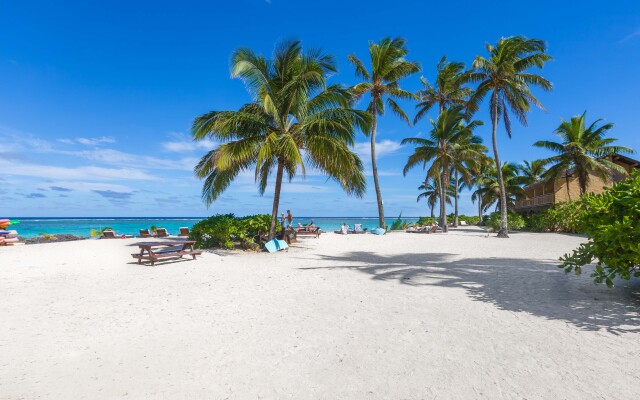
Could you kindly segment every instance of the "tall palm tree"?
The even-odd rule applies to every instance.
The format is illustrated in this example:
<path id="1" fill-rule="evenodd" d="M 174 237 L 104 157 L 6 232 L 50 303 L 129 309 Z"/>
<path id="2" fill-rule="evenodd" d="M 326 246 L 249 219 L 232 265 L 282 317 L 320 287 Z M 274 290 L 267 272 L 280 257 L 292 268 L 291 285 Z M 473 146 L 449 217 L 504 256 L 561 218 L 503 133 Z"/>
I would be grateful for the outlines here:
<path id="1" fill-rule="evenodd" d="M 353 144 L 356 127 L 366 131 L 370 130 L 370 116 L 365 112 L 351 109 L 352 95 L 348 89 L 339 85 L 327 85 L 327 75 L 336 71 L 334 58 L 315 50 L 303 51 L 299 41 L 288 41 L 277 46 L 272 59 L 267 59 L 249 49 L 241 48 L 233 53 L 231 71 L 232 77 L 242 78 L 254 101 L 244 105 L 237 111 L 212 111 L 195 118 L 191 132 L 195 140 L 211 138 L 223 144 L 204 155 L 195 168 L 196 175 L 204 181 L 202 196 L 207 206 L 215 201 L 238 175 L 253 168 L 260 194 L 264 194 L 270 176 L 275 171 L 275 186 L 269 238 L 275 237 L 281 188 L 284 175 L 291 181 L 299 172 L 304 177 L 307 166 L 320 170 L 338 182 L 347 193 L 362 197 L 366 186 L 361 159 L 348 148 Z"/>
<path id="2" fill-rule="evenodd" d="M 440 189 L 439 185 L 440 179 L 438 178 L 428 178 L 417 189 L 421 191 L 417 198 L 418 203 L 423 198 L 427 199 L 427 202 L 430 208 L 430 217 L 433 218 L 435 217 L 434 210 L 436 203 L 438 203 L 440 196 Z M 447 204 L 451 205 L 451 198 L 455 193 L 453 186 L 449 185 L 447 189 L 445 197 Z"/>
<path id="3" fill-rule="evenodd" d="M 416 62 L 407 61 L 405 57 L 408 52 L 405 39 L 399 37 L 394 39 L 385 38 L 377 43 L 369 42 L 369 55 L 371 63 L 371 71 L 367 70 L 363 62 L 353 54 L 349 55 L 349 59 L 355 67 L 355 75 L 364 80 L 352 88 L 354 94 L 359 97 L 367 93 L 370 95 L 370 101 L 366 110 L 374 117 L 370 132 L 371 152 L 372 172 L 377 199 L 379 222 L 381 228 L 385 226 L 383 202 L 378 178 L 375 142 L 377 131 L 377 120 L 379 115 L 383 115 L 385 111 L 385 99 L 387 105 L 396 115 L 409 124 L 409 118 L 394 99 L 414 99 L 415 95 L 400 88 L 399 81 L 404 78 L 419 71 L 421 66 Z"/>
<path id="4" fill-rule="evenodd" d="M 401 144 L 412 144 L 416 146 L 413 153 L 408 159 L 403 171 L 405 175 L 409 170 L 418 165 L 422 164 L 425 169 L 428 162 L 433 161 L 426 174 L 431 177 L 440 177 L 443 187 L 448 187 L 451 179 L 451 172 L 455 169 L 464 174 L 468 174 L 464 161 L 481 154 L 478 145 L 482 140 L 478 137 L 471 134 L 477 126 L 483 125 L 481 121 L 465 122 L 466 114 L 461 107 L 445 108 L 436 121 L 431 120 L 432 128 L 428 139 L 420 138 L 404 138 Z M 447 229 L 445 191 L 441 189 L 440 204 L 440 225 L 445 229 Z"/>
<path id="5" fill-rule="evenodd" d="M 482 179 L 482 185 L 480 192 L 486 211 L 492 204 L 496 204 L 496 210 L 502 212 L 503 204 L 507 203 L 505 211 L 511 211 L 515 209 L 516 199 L 526 194 L 523 188 L 525 180 L 523 176 L 519 175 L 519 167 L 514 163 L 507 163 L 505 162 L 500 170 L 503 179 L 504 191 L 500 187 L 498 171 L 494 164 L 487 170 Z M 507 202 L 501 202 L 500 200 L 504 192 Z"/>
<path id="6" fill-rule="evenodd" d="M 420 78 L 424 88 L 417 93 L 420 101 L 416 106 L 418 110 L 413 122 L 416 123 L 426 115 L 434 106 L 438 105 L 439 110 L 438 114 L 442 113 L 445 108 L 457 106 L 466 107 L 468 100 L 473 93 L 473 89 L 463 86 L 470 82 L 471 76 L 470 72 L 464 70 L 464 64 L 459 62 L 448 62 L 445 55 L 437 65 L 437 73 L 434 87 L 423 77 Z M 457 226 L 457 211 L 454 218 L 454 226 Z M 441 216 L 444 211 L 442 203 L 440 207 Z M 458 197 L 456 193 L 456 211 Z M 443 187 L 442 182 L 438 187 Z M 456 172 L 456 183 L 458 181 Z"/>
<path id="7" fill-rule="evenodd" d="M 528 185 L 542 181 L 546 171 L 545 164 L 542 160 L 534 160 L 530 163 L 531 162 L 525 160 L 519 167 L 520 173 L 524 176 L 525 185 Z"/>
<path id="8" fill-rule="evenodd" d="M 573 117 L 568 121 L 563 120 L 555 132 L 561 139 L 561 142 L 545 141 L 537 141 L 534 146 L 548 149 L 559 154 L 540 161 L 546 165 L 551 165 L 544 176 L 555 180 L 563 174 L 567 180 L 567 191 L 569 187 L 568 183 L 570 175 L 576 174 L 580 189 L 580 196 L 585 195 L 592 174 L 606 181 L 610 180 L 611 171 L 626 174 L 625 169 L 605 158 L 616 153 L 635 153 L 633 149 L 623 146 L 611 145 L 618 139 L 605 137 L 607 132 L 614 127 L 614 123 L 609 123 L 599 126 L 598 125 L 603 119 L 599 119 L 587 126 L 586 121 L 586 110 L 582 115 Z"/>
<path id="9" fill-rule="evenodd" d="M 477 89 L 469 101 L 469 110 L 476 110 L 481 102 L 488 94 L 490 114 L 492 122 L 492 141 L 495 165 L 501 165 L 497 143 L 497 130 L 499 122 L 502 118 L 508 136 L 511 137 L 511 127 L 510 112 L 525 126 L 527 125 L 527 114 L 532 103 L 540 108 L 544 109 L 541 103 L 531 92 L 531 86 L 537 86 L 547 91 L 551 90 L 551 83 L 539 75 L 527 71 L 534 67 L 542 68 L 551 58 L 546 52 L 546 46 L 543 41 L 519 36 L 500 38 L 496 46 L 487 44 L 486 48 L 489 53 L 489 59 L 478 55 L 472 64 L 475 69 L 471 79 L 475 82 L 479 82 Z M 498 237 L 508 238 L 507 209 L 506 205 L 507 199 L 501 169 L 497 169 L 500 192 L 501 212 L 501 227 L 498 233 Z"/>

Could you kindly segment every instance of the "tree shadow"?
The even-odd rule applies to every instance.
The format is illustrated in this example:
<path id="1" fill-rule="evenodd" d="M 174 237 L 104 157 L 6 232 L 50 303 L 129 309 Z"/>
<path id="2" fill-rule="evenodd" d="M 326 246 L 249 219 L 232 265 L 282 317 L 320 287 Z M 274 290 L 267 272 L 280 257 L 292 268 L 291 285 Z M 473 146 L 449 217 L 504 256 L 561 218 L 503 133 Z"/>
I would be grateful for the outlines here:
<path id="1" fill-rule="evenodd" d="M 615 288 L 610 289 L 603 285 L 594 285 L 589 275 L 591 271 L 584 271 L 582 276 L 568 275 L 557 267 L 557 260 L 542 260 L 507 258 L 461 258 L 457 255 L 444 253 L 418 253 L 386 256 L 365 252 L 352 252 L 342 256 L 322 255 L 322 259 L 332 265 L 321 267 L 300 267 L 304 270 L 317 269 L 349 269 L 370 275 L 373 280 L 390 281 L 415 287 L 439 286 L 463 289 L 474 300 L 490 303 L 502 310 L 527 313 L 549 319 L 565 321 L 586 330 L 597 330 L 604 329 L 615 334 L 626 332 L 640 332 L 640 279 L 628 281 L 618 280 Z"/>

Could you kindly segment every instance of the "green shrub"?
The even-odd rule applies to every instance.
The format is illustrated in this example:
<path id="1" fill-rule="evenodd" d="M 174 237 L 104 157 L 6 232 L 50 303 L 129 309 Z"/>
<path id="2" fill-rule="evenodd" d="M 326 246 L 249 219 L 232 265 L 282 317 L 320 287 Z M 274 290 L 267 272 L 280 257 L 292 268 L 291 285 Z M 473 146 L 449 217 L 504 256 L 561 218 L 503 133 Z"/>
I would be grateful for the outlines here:
<path id="1" fill-rule="evenodd" d="M 427 225 L 431 225 L 435 223 L 438 223 L 438 218 L 434 217 L 420 217 L 416 223 L 415 224 L 415 225 L 422 226 Z"/>
<path id="2" fill-rule="evenodd" d="M 577 274 L 581 273 L 583 266 L 597 260 L 595 271 L 591 275 L 596 283 L 606 283 L 608 287 L 613 287 L 613 278 L 618 277 L 627 280 L 632 276 L 640 278 L 640 173 L 636 173 L 633 177 L 617 184 L 598 195 L 588 194 L 583 197 L 582 204 L 584 209 L 579 220 L 580 227 L 589 238 L 588 242 L 581 245 L 570 255 L 566 254 L 559 259 L 563 262 L 560 266 L 567 272 L 573 271 Z"/>
<path id="3" fill-rule="evenodd" d="M 390 230 L 403 230 L 407 229 L 410 225 L 409 221 L 403 220 L 401 219 L 402 213 L 400 213 L 399 217 L 393 222 L 390 228 Z"/>
<path id="4" fill-rule="evenodd" d="M 271 215 L 257 215 L 237 218 L 232 214 L 218 214 L 195 224 L 191 230 L 190 239 L 196 241 L 196 248 L 223 248 L 230 249 L 234 248 L 237 244 L 244 248 L 252 248 L 251 244 L 259 244 L 269 230 L 271 221 Z M 281 230 L 279 223 L 277 231 Z"/>
<path id="5" fill-rule="evenodd" d="M 459 221 L 464 221 L 469 225 L 478 225 L 480 220 L 478 216 L 472 216 L 460 215 L 459 217 Z"/>
<path id="6" fill-rule="evenodd" d="M 523 217 L 519 214 L 511 212 L 508 212 L 508 229 L 511 231 L 516 230 L 520 230 L 525 227 L 525 221 Z M 495 212 L 490 214 L 486 222 L 487 226 L 497 231 L 500 229 L 501 221 L 500 214 L 499 212 Z"/>
<path id="7" fill-rule="evenodd" d="M 581 201 L 571 201 L 556 204 L 549 208 L 541 211 L 533 215 L 525 217 L 526 223 L 526 229 L 535 232 L 559 232 L 576 233 L 580 232 L 580 226 L 579 221 L 584 209 Z"/>

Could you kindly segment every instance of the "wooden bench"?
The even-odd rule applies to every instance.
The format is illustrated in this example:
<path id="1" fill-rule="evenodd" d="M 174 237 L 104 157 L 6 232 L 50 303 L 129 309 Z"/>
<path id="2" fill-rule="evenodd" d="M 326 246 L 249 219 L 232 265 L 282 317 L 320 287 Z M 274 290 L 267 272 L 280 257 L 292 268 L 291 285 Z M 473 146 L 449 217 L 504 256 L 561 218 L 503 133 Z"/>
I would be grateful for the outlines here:
<path id="1" fill-rule="evenodd" d="M 138 264 L 142 264 L 143 260 L 149 261 L 153 267 L 158 260 L 169 258 L 181 258 L 184 256 L 192 256 L 195 261 L 196 256 L 202 254 L 202 250 L 194 250 L 193 247 L 196 241 L 181 241 L 179 242 L 153 242 L 139 243 L 136 245 L 142 250 L 138 253 L 131 253 L 132 257 L 138 260 Z M 165 248 L 176 247 L 181 245 L 180 249 L 174 250 L 166 250 L 154 251 L 153 248 Z"/>

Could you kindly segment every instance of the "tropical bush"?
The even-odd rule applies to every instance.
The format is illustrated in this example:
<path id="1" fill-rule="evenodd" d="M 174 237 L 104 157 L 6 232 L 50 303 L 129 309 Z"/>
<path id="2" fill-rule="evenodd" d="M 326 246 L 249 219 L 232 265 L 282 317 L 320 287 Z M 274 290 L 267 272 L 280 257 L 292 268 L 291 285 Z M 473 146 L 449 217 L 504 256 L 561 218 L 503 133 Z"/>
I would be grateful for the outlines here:
<path id="1" fill-rule="evenodd" d="M 571 201 L 559 203 L 547 209 L 543 210 L 536 214 L 525 217 L 526 225 L 526 230 L 537 232 L 559 232 L 576 233 L 581 232 L 579 220 L 584 210 L 584 207 L 581 201 Z"/>
<path id="2" fill-rule="evenodd" d="M 196 241 L 196 248 L 221 248 L 232 249 L 238 245 L 244 248 L 256 248 L 263 240 L 269 231 L 272 216 L 265 214 L 249 216 L 239 218 L 234 216 L 234 214 L 218 214 L 195 224 L 191 230 L 190 239 Z M 276 228 L 280 231 L 281 227 Z"/>
<path id="3" fill-rule="evenodd" d="M 596 283 L 605 283 L 609 287 L 613 287 L 613 278 L 618 277 L 627 280 L 632 276 L 640 278 L 640 173 L 636 173 L 633 177 L 617 184 L 598 195 L 588 194 L 583 197 L 582 202 L 584 210 L 581 215 L 579 223 L 581 228 L 588 236 L 588 242 L 580 245 L 571 255 L 567 254 L 559 259 L 563 262 L 560 266 L 567 272 L 573 271 L 577 274 L 582 273 L 582 266 L 597 260 L 595 270 L 591 275 Z"/>
<path id="4" fill-rule="evenodd" d="M 523 217 L 519 214 L 512 212 L 508 212 L 508 229 L 511 231 L 524 229 L 525 225 L 525 221 Z M 495 212 L 490 214 L 486 222 L 487 226 L 495 230 L 499 230 L 501 226 L 501 217 L 499 212 Z"/>
<path id="5" fill-rule="evenodd" d="M 469 225 L 479 225 L 480 220 L 479 216 L 472 216 L 460 215 L 458 218 L 460 223 L 460 221 L 464 221 Z"/>
<path id="6" fill-rule="evenodd" d="M 404 220 L 401 219 L 402 214 L 400 214 L 397 219 L 393 222 L 390 228 L 390 230 L 404 230 L 408 228 L 412 225 L 408 221 Z"/>
<path id="7" fill-rule="evenodd" d="M 438 218 L 436 217 L 420 217 L 416 223 L 415 224 L 415 225 L 422 226 L 427 225 L 431 225 L 435 223 L 438 223 Z"/>

